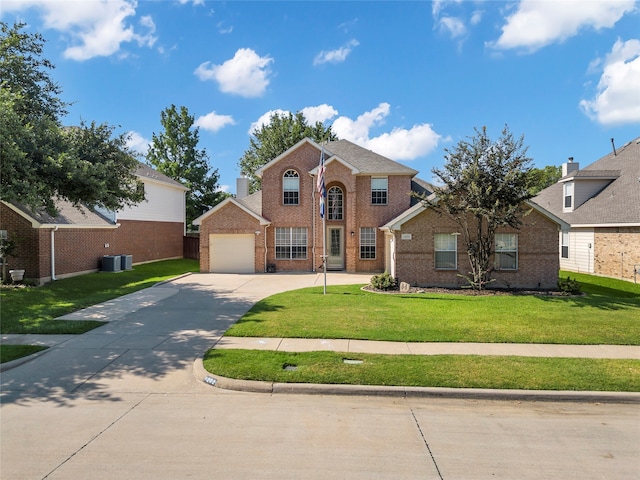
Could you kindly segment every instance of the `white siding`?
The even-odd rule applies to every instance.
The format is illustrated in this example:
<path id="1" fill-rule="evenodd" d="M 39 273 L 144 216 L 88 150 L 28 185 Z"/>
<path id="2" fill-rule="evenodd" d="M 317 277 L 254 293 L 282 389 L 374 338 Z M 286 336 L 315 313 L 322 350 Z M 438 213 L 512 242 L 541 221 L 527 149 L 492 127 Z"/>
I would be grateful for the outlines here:
<path id="1" fill-rule="evenodd" d="M 144 184 L 146 200 L 134 206 L 125 208 L 117 213 L 117 220 L 124 220 L 159 221 L 166 222 L 185 222 L 186 213 L 185 206 L 185 191 L 168 185 L 149 181 L 145 179 L 141 179 Z"/>
<path id="2" fill-rule="evenodd" d="M 560 257 L 560 268 L 563 270 L 587 273 L 594 273 L 594 231 L 592 228 L 588 229 L 571 229 L 569 233 L 569 258 L 564 258 Z M 560 233 L 560 245 L 562 245 L 561 231 Z"/>
<path id="3" fill-rule="evenodd" d="M 595 196 L 609 184 L 612 180 L 588 180 L 582 179 L 574 183 L 574 190 L 573 209 L 575 210 L 591 198 Z"/>

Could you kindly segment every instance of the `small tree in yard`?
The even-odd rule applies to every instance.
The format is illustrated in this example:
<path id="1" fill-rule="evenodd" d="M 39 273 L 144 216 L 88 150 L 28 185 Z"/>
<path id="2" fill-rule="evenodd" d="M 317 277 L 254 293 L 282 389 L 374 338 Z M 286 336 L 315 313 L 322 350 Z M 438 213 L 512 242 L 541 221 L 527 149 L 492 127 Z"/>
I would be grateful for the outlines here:
<path id="1" fill-rule="evenodd" d="M 446 162 L 443 168 L 432 170 L 442 185 L 434 188 L 435 197 L 421 199 L 427 207 L 452 220 L 460 227 L 462 239 L 467 250 L 471 271 L 465 277 L 473 289 L 481 290 L 491 282 L 492 265 L 491 260 L 495 252 L 495 233 L 498 228 L 507 226 L 518 229 L 521 225 L 521 218 L 525 211 L 523 203 L 531 197 L 529 167 L 531 159 L 526 156 L 527 148 L 523 146 L 524 136 L 516 140 L 506 125 L 499 140 L 494 141 L 489 138 L 485 126 L 481 130 L 475 129 L 476 135 L 468 140 L 461 141 L 451 150 L 446 149 Z"/>

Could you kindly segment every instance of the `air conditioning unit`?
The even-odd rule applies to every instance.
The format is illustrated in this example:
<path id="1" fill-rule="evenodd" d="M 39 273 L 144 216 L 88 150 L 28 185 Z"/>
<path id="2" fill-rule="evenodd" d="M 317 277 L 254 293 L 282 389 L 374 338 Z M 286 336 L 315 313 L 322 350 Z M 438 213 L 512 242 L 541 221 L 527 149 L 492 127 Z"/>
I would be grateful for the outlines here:
<path id="1" fill-rule="evenodd" d="M 117 272 L 121 271 L 121 256 L 120 255 L 116 256 L 103 256 L 102 261 L 102 272 Z"/>

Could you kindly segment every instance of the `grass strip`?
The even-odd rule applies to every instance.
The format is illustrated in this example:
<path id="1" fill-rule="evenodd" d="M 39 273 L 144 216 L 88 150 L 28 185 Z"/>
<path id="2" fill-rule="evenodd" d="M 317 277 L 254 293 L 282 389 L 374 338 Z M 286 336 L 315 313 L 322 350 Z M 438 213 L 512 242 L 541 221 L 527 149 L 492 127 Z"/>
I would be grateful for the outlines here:
<path id="1" fill-rule="evenodd" d="M 48 347 L 44 346 L 26 345 L 0 345 L 0 363 L 3 363 L 27 356 L 40 351 L 47 349 Z"/>
<path id="2" fill-rule="evenodd" d="M 198 260 L 177 259 L 136 265 L 133 270 L 116 273 L 107 273 L 103 272 L 84 275 L 58 280 L 40 287 L 22 288 L 1 288 L 0 293 L 0 305 L 2 317 L 0 332 L 4 334 L 8 333 L 23 334 L 29 333 L 48 334 L 76 334 L 83 333 L 103 324 L 97 321 L 63 321 L 54 319 L 62 315 L 153 286 L 157 283 L 184 273 L 199 271 Z"/>
<path id="3" fill-rule="evenodd" d="M 585 285 L 586 296 L 514 295 L 466 295 L 429 293 L 417 294 L 382 294 L 360 290 L 360 286 L 328 286 L 325 296 L 322 287 L 313 287 L 276 294 L 259 302 L 224 334 L 231 336 L 317 338 L 334 338 L 424 342 L 465 342 L 640 345 L 640 286 L 625 282 L 586 276 L 591 283 Z"/>
<path id="4" fill-rule="evenodd" d="M 401 355 L 348 354 L 335 352 L 310 352 L 300 353 L 246 350 L 213 350 L 207 352 L 204 357 L 204 368 L 211 373 L 229 378 L 288 383 L 343 384 L 498 389 L 640 392 L 640 360 L 626 360 L 500 356 L 450 355 L 421 356 Z M 362 360 L 362 364 L 344 364 L 344 358 Z M 284 366 L 296 366 L 295 370 L 285 370 Z"/>

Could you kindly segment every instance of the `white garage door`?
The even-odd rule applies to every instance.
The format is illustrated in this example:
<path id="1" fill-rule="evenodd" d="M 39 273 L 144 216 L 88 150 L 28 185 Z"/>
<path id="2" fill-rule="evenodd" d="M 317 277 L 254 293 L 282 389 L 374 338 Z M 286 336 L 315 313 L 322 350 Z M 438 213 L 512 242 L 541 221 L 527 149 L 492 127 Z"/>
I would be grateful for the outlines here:
<path id="1" fill-rule="evenodd" d="M 210 272 L 219 273 L 255 273 L 255 235 L 251 234 L 247 235 L 233 234 L 211 234 L 209 240 L 210 262 Z"/>

